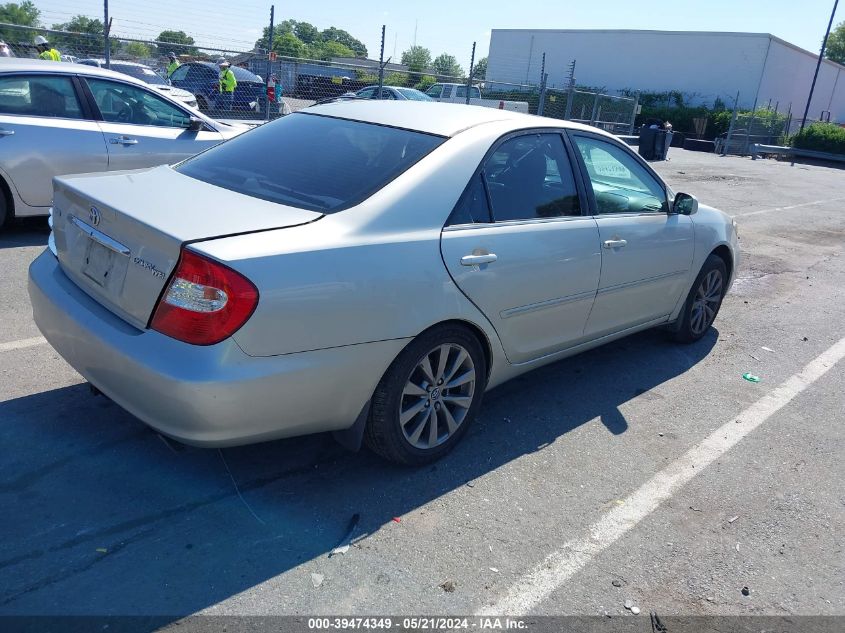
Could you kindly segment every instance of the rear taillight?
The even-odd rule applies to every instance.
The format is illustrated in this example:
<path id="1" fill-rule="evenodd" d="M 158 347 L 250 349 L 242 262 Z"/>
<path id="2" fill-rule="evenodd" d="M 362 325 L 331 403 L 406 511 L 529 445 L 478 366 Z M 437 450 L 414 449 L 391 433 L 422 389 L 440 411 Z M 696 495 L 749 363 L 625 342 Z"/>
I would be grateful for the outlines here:
<path id="1" fill-rule="evenodd" d="M 212 345 L 224 340 L 236 332 L 246 321 L 256 308 L 259 296 L 257 288 L 244 276 L 228 267 L 189 250 L 183 249 L 175 271 L 153 314 L 151 328 L 173 338 L 195 345 Z"/>

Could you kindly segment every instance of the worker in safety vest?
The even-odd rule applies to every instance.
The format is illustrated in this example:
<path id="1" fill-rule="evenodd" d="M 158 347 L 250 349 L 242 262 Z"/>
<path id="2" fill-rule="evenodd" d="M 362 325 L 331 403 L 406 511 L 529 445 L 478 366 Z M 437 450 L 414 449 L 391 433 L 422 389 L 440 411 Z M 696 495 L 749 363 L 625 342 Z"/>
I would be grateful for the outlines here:
<path id="1" fill-rule="evenodd" d="M 169 79 L 175 70 L 182 64 L 178 61 L 174 52 L 168 53 L 169 63 L 166 69 L 166 77 Z"/>
<path id="2" fill-rule="evenodd" d="M 219 93 L 217 109 L 221 111 L 232 111 L 233 97 L 237 84 L 234 74 L 230 67 L 232 65 L 224 59 L 219 62 L 220 71 L 219 76 Z"/>
<path id="3" fill-rule="evenodd" d="M 48 41 L 45 37 L 39 35 L 34 38 L 34 43 L 39 54 L 39 59 L 50 61 L 61 61 L 61 56 L 59 51 L 51 47 Z"/>

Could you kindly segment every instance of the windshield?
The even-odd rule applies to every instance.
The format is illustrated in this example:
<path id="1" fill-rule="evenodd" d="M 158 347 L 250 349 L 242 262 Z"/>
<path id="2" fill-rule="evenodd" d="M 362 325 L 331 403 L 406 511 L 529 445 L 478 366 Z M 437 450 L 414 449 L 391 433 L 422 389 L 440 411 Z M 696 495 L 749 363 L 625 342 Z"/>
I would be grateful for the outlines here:
<path id="1" fill-rule="evenodd" d="M 421 101 L 435 101 L 431 97 L 426 94 L 415 89 L 407 88 L 396 88 L 397 91 L 410 100 Z"/>
<path id="2" fill-rule="evenodd" d="M 176 169 L 187 176 L 246 195 L 304 209 L 326 213 L 333 213 L 358 204 L 404 172 L 445 140 L 441 137 L 407 130 L 304 113 L 296 113 L 259 127 L 182 163 Z"/>
<path id="3" fill-rule="evenodd" d="M 167 82 L 150 68 L 145 66 L 139 66 L 124 64 L 119 64 L 111 63 L 111 69 L 117 72 L 123 73 L 141 80 L 148 84 L 155 85 L 167 85 Z"/>

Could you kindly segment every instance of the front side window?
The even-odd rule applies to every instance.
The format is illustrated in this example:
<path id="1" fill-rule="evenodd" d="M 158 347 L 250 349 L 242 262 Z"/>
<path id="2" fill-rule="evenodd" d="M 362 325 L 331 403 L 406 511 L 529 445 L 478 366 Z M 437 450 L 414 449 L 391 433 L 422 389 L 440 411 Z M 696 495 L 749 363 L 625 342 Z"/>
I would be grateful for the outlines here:
<path id="1" fill-rule="evenodd" d="M 628 152 L 612 143 L 590 137 L 575 136 L 574 140 L 584 161 L 592 186 L 596 202 L 597 214 L 636 213 L 655 213 L 666 212 L 668 208 L 665 191 L 658 181 Z"/>
<path id="2" fill-rule="evenodd" d="M 0 113 L 14 115 L 80 119 L 84 117 L 70 77 L 35 75 L 32 76 L 7 76 L 0 78 Z"/>
<path id="3" fill-rule="evenodd" d="M 186 79 L 191 67 L 186 65 L 182 65 L 175 70 L 170 76 L 170 81 L 182 81 Z"/>
<path id="4" fill-rule="evenodd" d="M 295 113 L 254 129 L 182 163 L 176 170 L 190 177 L 249 196 L 322 213 L 333 213 L 358 204 L 404 172 L 443 142 L 443 137 L 396 128 L 305 113 Z"/>
<path id="5" fill-rule="evenodd" d="M 559 134 L 544 133 L 519 136 L 503 142 L 485 162 L 484 169 L 491 201 L 494 221 L 501 221 L 544 218 L 564 216 L 577 216 L 581 214 L 579 199 L 571 165 Z"/>
<path id="6" fill-rule="evenodd" d="M 87 81 L 96 102 L 105 121 L 110 122 L 150 126 L 186 128 L 190 125 L 190 116 L 180 109 L 147 90 L 136 86 L 107 80 L 88 78 Z"/>
<path id="7" fill-rule="evenodd" d="M 374 95 L 377 88 L 367 88 L 362 90 L 357 93 L 358 98 L 367 99 L 372 99 Z"/>
<path id="8" fill-rule="evenodd" d="M 426 92 L 426 94 L 434 98 L 439 98 L 443 91 L 443 85 L 435 84 L 429 88 Z"/>

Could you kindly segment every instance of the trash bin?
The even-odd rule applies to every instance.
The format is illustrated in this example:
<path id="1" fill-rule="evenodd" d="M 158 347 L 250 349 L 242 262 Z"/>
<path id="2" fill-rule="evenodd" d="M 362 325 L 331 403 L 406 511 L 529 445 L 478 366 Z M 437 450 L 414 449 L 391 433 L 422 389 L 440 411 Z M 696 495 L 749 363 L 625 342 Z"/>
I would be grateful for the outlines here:
<path id="1" fill-rule="evenodd" d="M 640 131 L 639 138 L 638 153 L 646 160 L 655 160 L 657 157 L 655 143 L 656 145 L 657 134 L 659 130 L 643 126 Z"/>

